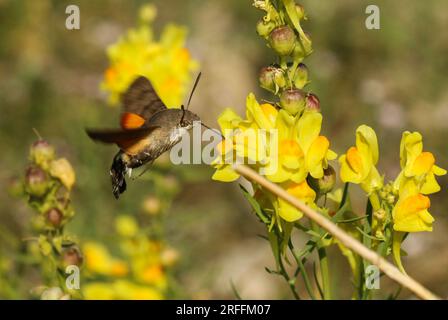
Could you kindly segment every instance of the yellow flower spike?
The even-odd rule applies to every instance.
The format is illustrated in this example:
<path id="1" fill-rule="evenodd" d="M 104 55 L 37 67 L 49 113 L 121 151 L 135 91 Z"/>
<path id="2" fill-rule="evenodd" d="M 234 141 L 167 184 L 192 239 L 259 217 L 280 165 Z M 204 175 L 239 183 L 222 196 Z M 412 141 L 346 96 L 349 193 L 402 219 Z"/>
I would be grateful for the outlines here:
<path id="1" fill-rule="evenodd" d="M 315 191 L 311 188 L 310 188 L 305 179 L 302 183 L 295 183 L 293 182 L 286 184 L 285 189 L 288 193 L 292 195 L 301 200 L 307 204 L 313 204 L 316 197 Z M 303 216 L 303 213 L 282 199 L 278 199 L 278 215 L 286 221 L 291 222 L 295 221 L 299 219 Z"/>
<path id="2" fill-rule="evenodd" d="M 158 40 L 154 38 L 151 24 L 156 14 L 156 9 L 143 6 L 140 11 L 140 26 L 130 30 L 114 44 L 108 47 L 107 54 L 111 65 L 105 72 L 101 88 L 109 93 L 109 102 L 116 105 L 119 101 L 122 94 L 137 75 L 142 75 L 150 79 L 158 94 L 168 107 L 179 107 L 187 91 L 191 78 L 191 73 L 197 69 L 198 63 L 192 59 L 189 52 L 185 47 L 186 36 L 187 32 L 186 28 L 171 24 L 166 26 Z"/>

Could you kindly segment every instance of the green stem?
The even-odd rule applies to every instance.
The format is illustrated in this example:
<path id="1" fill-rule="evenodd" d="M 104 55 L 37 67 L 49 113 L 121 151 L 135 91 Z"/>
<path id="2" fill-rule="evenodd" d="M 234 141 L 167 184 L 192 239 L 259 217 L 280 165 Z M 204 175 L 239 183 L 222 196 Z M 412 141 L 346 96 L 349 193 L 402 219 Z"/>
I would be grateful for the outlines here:
<path id="1" fill-rule="evenodd" d="M 331 287 L 329 272 L 329 266 L 327 253 L 325 248 L 326 247 L 322 245 L 322 241 L 319 241 L 317 244 L 320 269 L 322 281 L 323 293 L 323 298 L 326 300 L 332 300 Z M 311 225 L 311 226 L 314 231 L 319 232 L 319 228 L 316 223 L 312 220 Z"/>
<path id="2" fill-rule="evenodd" d="M 281 257 L 280 256 L 279 262 L 280 272 L 287 282 L 291 291 L 293 295 L 296 300 L 301 300 L 301 299 L 295 288 L 295 281 L 290 278 L 289 275 L 284 267 L 284 265 Z"/>
<path id="3" fill-rule="evenodd" d="M 312 300 L 316 300 L 308 275 L 302 262 L 300 258 L 295 251 L 292 243 L 290 239 L 288 246 L 290 250 L 293 255 L 302 275 L 305 285 L 307 291 L 309 295 Z"/>

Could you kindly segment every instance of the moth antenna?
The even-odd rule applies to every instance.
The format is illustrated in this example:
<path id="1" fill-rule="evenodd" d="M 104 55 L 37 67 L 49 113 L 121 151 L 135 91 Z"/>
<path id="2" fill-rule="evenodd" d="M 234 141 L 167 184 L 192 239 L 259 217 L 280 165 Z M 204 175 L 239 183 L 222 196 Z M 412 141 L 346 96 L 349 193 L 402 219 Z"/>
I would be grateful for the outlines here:
<path id="1" fill-rule="evenodd" d="M 216 129 L 210 127 L 201 122 L 201 125 L 208 129 L 213 131 L 217 133 L 221 136 L 224 141 L 225 139 L 225 137 Z"/>
<path id="2" fill-rule="evenodd" d="M 200 71 L 196 79 L 193 87 L 188 100 L 187 107 L 186 109 L 188 110 L 193 94 L 194 93 L 200 79 L 202 73 Z"/>
<path id="3" fill-rule="evenodd" d="M 33 127 L 32 129 L 35 134 L 39 140 L 43 140 L 42 136 L 40 134 L 37 129 Z"/>
<path id="4" fill-rule="evenodd" d="M 183 104 L 181 107 L 182 113 L 183 111 L 181 119 L 179 124 L 182 125 L 184 120 L 185 114 L 185 108 Z"/>

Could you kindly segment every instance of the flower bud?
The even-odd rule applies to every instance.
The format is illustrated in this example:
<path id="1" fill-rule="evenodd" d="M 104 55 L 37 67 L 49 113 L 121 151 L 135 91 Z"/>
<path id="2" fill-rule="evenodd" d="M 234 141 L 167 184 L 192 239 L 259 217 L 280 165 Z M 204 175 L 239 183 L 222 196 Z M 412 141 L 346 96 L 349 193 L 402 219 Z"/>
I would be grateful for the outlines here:
<path id="1" fill-rule="evenodd" d="M 82 265 L 83 261 L 83 257 L 79 249 L 76 245 L 70 245 L 72 246 L 63 249 L 61 256 L 61 262 L 64 269 L 68 266 L 73 265 L 75 265 L 79 267 Z"/>
<path id="2" fill-rule="evenodd" d="M 309 34 L 305 33 L 307 38 L 308 39 L 306 39 L 302 37 L 296 41 L 293 54 L 294 58 L 299 59 L 297 58 L 302 58 L 302 59 L 309 55 L 312 51 L 312 44 L 311 39 Z"/>
<path id="3" fill-rule="evenodd" d="M 325 170 L 324 168 L 324 173 L 322 178 L 317 179 L 310 176 L 307 178 L 309 184 L 313 190 L 315 190 L 318 194 L 322 195 L 326 194 L 332 190 L 335 184 L 336 180 L 336 173 L 333 167 L 329 165 Z"/>
<path id="4" fill-rule="evenodd" d="M 160 199 L 155 196 L 150 196 L 146 198 L 143 203 L 143 210 L 150 215 L 156 215 L 161 211 L 162 205 Z"/>
<path id="5" fill-rule="evenodd" d="M 280 104 L 283 109 L 293 116 L 302 111 L 305 107 L 305 95 L 303 91 L 299 89 L 289 89 L 284 91 L 283 91 L 280 96 Z"/>
<path id="6" fill-rule="evenodd" d="M 384 221 L 386 217 L 386 211 L 384 209 L 380 209 L 373 212 L 375 218 L 379 221 Z"/>
<path id="7" fill-rule="evenodd" d="M 275 27 L 275 23 L 272 21 L 265 21 L 263 18 L 259 20 L 256 26 L 256 30 L 259 36 L 260 35 L 262 37 L 267 38 L 272 31 Z"/>
<path id="8" fill-rule="evenodd" d="M 55 208 L 50 208 L 46 213 L 46 219 L 48 223 L 54 227 L 58 227 L 60 226 L 63 219 L 63 215 L 61 211 L 59 209 Z"/>
<path id="9" fill-rule="evenodd" d="M 168 266 L 169 267 L 174 265 L 179 259 L 179 252 L 176 250 L 172 248 L 167 248 L 161 252 L 161 262 L 164 266 Z"/>
<path id="10" fill-rule="evenodd" d="M 260 72 L 259 77 L 260 86 L 265 89 L 274 93 L 278 92 L 278 90 L 286 85 L 286 81 L 283 70 L 279 68 L 272 66 L 262 68 Z"/>
<path id="11" fill-rule="evenodd" d="M 43 196 L 46 192 L 49 186 L 49 180 L 46 172 L 39 167 L 32 166 L 27 169 L 25 177 L 25 191 L 32 196 L 39 197 Z"/>
<path id="12" fill-rule="evenodd" d="M 64 292 L 58 287 L 52 287 L 43 291 L 40 298 L 42 300 L 59 300 L 63 298 L 64 296 Z"/>
<path id="13" fill-rule="evenodd" d="M 306 96 L 306 105 L 305 103 L 306 110 L 320 112 L 320 101 L 316 94 L 310 93 L 309 92 Z"/>
<path id="14" fill-rule="evenodd" d="M 294 86 L 297 88 L 302 89 L 308 82 L 308 69 L 306 65 L 302 63 L 300 63 L 297 68 L 295 72 L 294 79 Z"/>
<path id="15" fill-rule="evenodd" d="M 297 4 L 295 5 L 296 9 L 297 15 L 299 19 L 300 20 L 305 18 L 305 11 L 303 6 L 299 4 Z"/>
<path id="16" fill-rule="evenodd" d="M 50 175 L 60 180 L 63 185 L 70 191 L 74 184 L 76 179 L 75 174 L 73 168 L 68 160 L 64 158 L 59 158 L 61 159 L 54 160 L 51 162 L 50 167 Z"/>
<path id="17" fill-rule="evenodd" d="M 270 34 L 269 37 L 269 42 L 272 49 L 276 51 L 279 55 L 283 56 L 287 56 L 293 52 L 296 41 L 296 36 L 293 30 L 288 26 L 283 26 L 275 28 Z"/>
<path id="18" fill-rule="evenodd" d="M 31 145 L 30 152 L 30 160 L 45 169 L 49 168 L 48 167 L 49 162 L 54 159 L 55 151 L 54 149 L 47 141 L 43 140 L 38 140 Z"/>

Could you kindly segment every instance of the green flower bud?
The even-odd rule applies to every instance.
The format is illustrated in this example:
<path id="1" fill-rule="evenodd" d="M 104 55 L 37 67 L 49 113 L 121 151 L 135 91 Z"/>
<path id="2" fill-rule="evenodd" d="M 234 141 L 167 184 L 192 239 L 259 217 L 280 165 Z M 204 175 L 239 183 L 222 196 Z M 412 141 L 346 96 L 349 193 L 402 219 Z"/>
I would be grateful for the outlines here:
<path id="1" fill-rule="evenodd" d="M 48 168 L 49 162 L 53 160 L 55 155 L 55 151 L 54 149 L 47 141 L 43 140 L 38 140 L 31 145 L 30 152 L 30 160 L 32 161 L 43 168 L 46 169 Z"/>
<path id="2" fill-rule="evenodd" d="M 281 107 L 289 113 L 289 114 L 294 115 L 301 112 L 305 107 L 305 94 L 302 90 L 298 89 L 289 89 L 284 91 L 283 91 L 280 96 L 280 103 Z"/>
<path id="3" fill-rule="evenodd" d="M 39 167 L 36 166 L 32 166 L 27 169 L 25 177 L 25 191 L 32 196 L 38 197 L 42 197 L 47 191 L 49 186 L 49 180 L 46 172 Z"/>
<path id="4" fill-rule="evenodd" d="M 269 38 L 269 43 L 272 49 L 276 51 L 276 53 L 282 56 L 286 56 L 291 54 L 293 52 L 296 41 L 296 36 L 293 30 L 288 26 L 282 26 L 276 28 L 270 33 Z"/>
<path id="5" fill-rule="evenodd" d="M 83 257 L 79 248 L 75 245 L 71 245 L 71 246 L 64 248 L 63 248 L 61 256 L 61 263 L 64 269 L 68 266 L 71 265 L 75 265 L 79 267 L 82 265 L 83 261 Z"/>
<path id="6" fill-rule="evenodd" d="M 297 88 L 302 89 L 308 82 L 308 69 L 306 65 L 302 63 L 300 63 L 297 68 L 295 72 L 294 79 L 294 86 Z"/>
<path id="7" fill-rule="evenodd" d="M 299 4 L 294 5 L 296 6 L 296 10 L 299 20 L 305 19 L 306 18 L 305 15 L 305 11 L 303 6 Z"/>
<path id="8" fill-rule="evenodd" d="M 256 30 L 257 32 L 261 37 L 268 38 L 269 35 L 275 27 L 275 23 L 272 21 L 265 21 L 263 18 L 259 20 L 256 26 Z"/>
<path id="9" fill-rule="evenodd" d="M 46 213 L 46 219 L 48 223 L 54 227 L 58 227 L 60 226 L 63 219 L 63 215 L 61 211 L 59 209 L 55 208 L 50 208 Z"/>
<path id="10" fill-rule="evenodd" d="M 316 179 L 310 176 L 308 176 L 307 180 L 311 188 L 316 191 L 316 193 L 322 195 L 326 194 L 332 190 L 335 184 L 336 180 L 336 173 L 333 167 L 329 165 L 325 170 L 324 168 L 324 174 L 322 178 Z"/>
<path id="11" fill-rule="evenodd" d="M 302 38 L 298 39 L 297 40 L 295 45 L 293 54 L 294 58 L 298 59 L 302 59 L 309 55 L 312 51 L 312 42 L 309 34 L 305 32 L 307 39 Z"/>
<path id="12" fill-rule="evenodd" d="M 259 77 L 260 86 L 265 89 L 274 93 L 278 93 L 278 90 L 286 86 L 286 80 L 284 75 L 284 71 L 280 68 L 272 66 L 262 68 L 260 72 Z"/>
<path id="13" fill-rule="evenodd" d="M 386 211 L 384 209 L 380 209 L 373 212 L 375 218 L 379 221 L 384 221 L 386 217 Z"/>
<path id="14" fill-rule="evenodd" d="M 316 94 L 310 93 L 309 92 L 306 96 L 306 102 L 305 107 L 306 105 L 306 110 L 320 112 L 320 101 Z"/>

